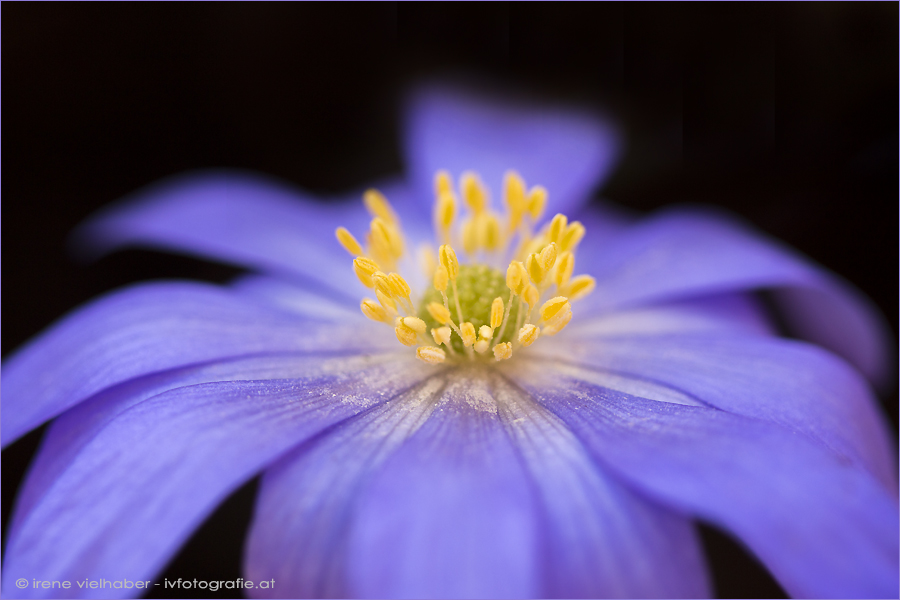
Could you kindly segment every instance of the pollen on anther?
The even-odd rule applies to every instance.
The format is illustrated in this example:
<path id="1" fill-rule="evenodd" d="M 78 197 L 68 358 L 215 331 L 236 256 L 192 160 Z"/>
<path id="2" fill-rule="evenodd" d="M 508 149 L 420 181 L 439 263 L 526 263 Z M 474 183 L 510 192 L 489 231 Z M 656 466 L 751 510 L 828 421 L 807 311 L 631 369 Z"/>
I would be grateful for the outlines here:
<path id="1" fill-rule="evenodd" d="M 473 346 L 476 340 L 476 334 L 475 329 L 473 324 L 469 322 L 465 322 L 460 324 L 460 332 L 463 343 L 465 347 L 469 347 Z"/>
<path id="2" fill-rule="evenodd" d="M 421 346 L 417 348 L 416 355 L 420 360 L 430 364 L 439 364 L 445 361 L 446 357 L 446 353 L 440 348 L 433 346 Z"/>
<path id="3" fill-rule="evenodd" d="M 540 329 L 536 326 L 532 324 L 527 324 L 521 328 L 518 334 L 518 341 L 523 347 L 527 347 L 534 343 L 540 334 Z"/>
<path id="4" fill-rule="evenodd" d="M 427 310 L 432 317 L 439 323 L 443 325 L 449 323 L 451 320 L 451 315 L 448 309 L 441 304 L 435 302 L 431 302 L 426 307 Z"/>
<path id="5" fill-rule="evenodd" d="M 512 348 L 510 342 L 497 344 L 493 348 L 493 352 L 496 360 L 498 361 L 508 359 L 512 356 Z"/>
<path id="6" fill-rule="evenodd" d="M 504 304 L 502 298 L 498 296 L 493 301 L 491 306 L 490 321 L 490 327 L 495 329 L 499 327 L 502 323 L 504 312 Z"/>

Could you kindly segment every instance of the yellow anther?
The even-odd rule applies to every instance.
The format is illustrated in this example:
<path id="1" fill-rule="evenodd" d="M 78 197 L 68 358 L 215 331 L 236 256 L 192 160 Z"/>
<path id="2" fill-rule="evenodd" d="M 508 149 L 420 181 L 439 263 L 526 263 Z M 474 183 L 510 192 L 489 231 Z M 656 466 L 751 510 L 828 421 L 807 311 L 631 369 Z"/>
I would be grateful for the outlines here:
<path id="1" fill-rule="evenodd" d="M 372 276 L 372 280 L 376 291 L 389 298 L 395 298 L 396 296 L 390 283 L 388 275 L 380 271 L 376 271 Z"/>
<path id="2" fill-rule="evenodd" d="M 384 196 L 378 190 L 370 189 L 364 193 L 363 198 L 364 203 L 371 216 L 380 218 L 389 223 L 394 224 L 398 223 L 397 217 L 390 204 Z"/>
<path id="3" fill-rule="evenodd" d="M 532 220 L 536 221 L 541 217 L 546 203 L 547 195 L 547 190 L 540 186 L 535 186 L 529 192 L 527 204 L 527 208 Z"/>
<path id="4" fill-rule="evenodd" d="M 433 282 L 434 287 L 439 291 L 444 292 L 447 288 L 449 278 L 447 270 L 443 265 L 438 265 L 434 273 Z"/>
<path id="5" fill-rule="evenodd" d="M 476 334 L 475 329 L 473 324 L 469 322 L 464 322 L 459 327 L 462 340 L 465 347 L 470 347 L 475 343 L 476 339 Z"/>
<path id="6" fill-rule="evenodd" d="M 487 325 L 484 325 L 479 328 L 478 332 L 481 339 L 490 340 L 493 336 L 493 328 Z"/>
<path id="7" fill-rule="evenodd" d="M 369 298 L 364 298 L 360 305 L 361 310 L 365 316 L 374 321 L 390 323 L 390 317 L 385 309 L 375 301 Z"/>
<path id="8" fill-rule="evenodd" d="M 491 306 L 490 321 L 490 327 L 495 329 L 501 325 L 504 314 L 504 303 L 501 297 L 496 297 L 493 301 Z"/>
<path id="9" fill-rule="evenodd" d="M 544 280 L 545 273 L 538 254 L 532 253 L 526 258 L 525 266 L 532 282 L 539 284 Z"/>
<path id="10" fill-rule="evenodd" d="M 437 200 L 435 207 L 435 221 L 439 229 L 442 233 L 446 233 L 452 224 L 456 213 L 456 202 L 452 193 L 448 191 L 440 195 Z"/>
<path id="11" fill-rule="evenodd" d="M 489 349 L 490 345 L 488 340 L 484 339 L 479 339 L 481 340 L 476 341 L 473 347 L 475 351 L 481 354 L 485 353 Z"/>
<path id="12" fill-rule="evenodd" d="M 456 254 L 449 244 L 443 244 L 439 250 L 439 260 L 441 265 L 446 269 L 448 277 L 450 281 L 455 281 L 459 273 L 459 265 Z"/>
<path id="13" fill-rule="evenodd" d="M 541 308 L 540 312 L 542 320 L 547 324 L 543 329 L 543 334 L 550 336 L 554 335 L 564 328 L 571 319 L 572 315 L 571 306 L 567 298 L 559 296 L 546 302 Z"/>
<path id="14" fill-rule="evenodd" d="M 371 222 L 371 240 L 378 250 L 387 254 L 394 258 L 398 258 L 403 255 L 404 247 L 404 241 L 402 236 L 396 228 L 384 219 L 377 217 Z"/>
<path id="15" fill-rule="evenodd" d="M 572 318 L 572 310 L 568 307 L 559 312 L 554 319 L 543 327 L 542 332 L 544 336 L 552 336 L 556 334 L 564 328 Z"/>
<path id="16" fill-rule="evenodd" d="M 512 354 L 512 349 L 511 344 L 507 342 L 498 344 L 493 347 L 493 351 L 495 358 L 497 361 L 509 359 Z"/>
<path id="17" fill-rule="evenodd" d="M 417 342 L 417 332 L 407 326 L 402 321 L 401 320 L 395 328 L 395 333 L 398 340 L 403 344 L 407 346 L 414 346 Z"/>
<path id="18" fill-rule="evenodd" d="M 426 331 L 426 323 L 422 320 L 416 317 L 407 316 L 402 318 L 402 322 L 405 326 L 414 331 L 418 334 L 424 334 Z"/>
<path id="19" fill-rule="evenodd" d="M 375 293 L 378 300 L 385 309 L 389 309 L 392 311 L 396 311 L 396 303 L 393 298 L 387 295 L 376 289 Z"/>
<path id="20" fill-rule="evenodd" d="M 562 236 L 565 232 L 567 225 L 567 217 L 562 214 L 556 214 L 552 220 L 547 235 L 547 241 L 559 243 Z"/>
<path id="21" fill-rule="evenodd" d="M 523 347 L 527 347 L 534 343 L 534 342 L 539 336 L 541 332 L 539 328 L 532 324 L 527 324 L 521 328 L 518 334 L 518 341 Z"/>
<path id="22" fill-rule="evenodd" d="M 439 344 L 449 345 L 451 337 L 451 328 L 446 326 L 442 327 L 436 328 L 431 329 L 431 334 L 436 344 L 441 345 Z"/>
<path id="23" fill-rule="evenodd" d="M 508 288 L 516 295 L 521 295 L 529 283 L 528 273 L 523 263 L 519 261 L 512 261 L 507 269 L 506 282 Z"/>
<path id="24" fill-rule="evenodd" d="M 375 272 L 379 271 L 379 265 L 367 257 L 360 256 L 354 259 L 353 266 L 354 272 L 360 280 L 366 287 L 373 288 L 374 284 L 372 277 Z"/>
<path id="25" fill-rule="evenodd" d="M 533 308 L 534 308 L 539 301 L 540 297 L 540 293 L 535 285 L 531 284 L 523 291 L 522 298 L 526 304 Z"/>
<path id="26" fill-rule="evenodd" d="M 411 288 L 402 276 L 397 273 L 390 273 L 388 276 L 388 282 L 392 291 L 394 296 L 401 298 L 409 298 L 411 294 Z"/>
<path id="27" fill-rule="evenodd" d="M 417 358 L 427 363 L 436 365 L 445 361 L 446 357 L 446 353 L 440 348 L 432 346 L 421 346 L 417 349 L 416 354 Z"/>
<path id="28" fill-rule="evenodd" d="M 356 256 L 363 254 L 362 248 L 355 238 L 346 228 L 338 227 L 335 233 L 338 241 L 351 255 Z"/>
<path id="29" fill-rule="evenodd" d="M 509 228 L 511 231 L 517 228 L 527 207 L 525 184 L 519 174 L 514 171 L 509 171 L 505 174 L 504 183 L 505 198 L 509 213 Z"/>
<path id="30" fill-rule="evenodd" d="M 430 315 L 439 323 L 443 325 L 448 324 L 451 320 L 451 315 L 448 309 L 441 304 L 436 302 L 430 302 L 426 308 Z"/>
<path id="31" fill-rule="evenodd" d="M 461 234 L 463 250 L 470 255 L 474 254 L 478 250 L 479 244 L 479 220 L 476 216 L 475 218 L 468 218 L 463 222 Z"/>
<path id="32" fill-rule="evenodd" d="M 391 244 L 390 234 L 386 222 L 382 219 L 377 217 L 371 221 L 369 239 L 372 246 L 373 253 L 380 259 L 390 259 L 393 255 Z"/>
<path id="33" fill-rule="evenodd" d="M 461 178 L 461 187 L 463 198 L 474 214 L 479 214 L 486 208 L 487 202 L 487 194 L 477 175 L 473 173 L 464 173 Z"/>
<path id="34" fill-rule="evenodd" d="M 580 275 L 573 278 L 566 288 L 567 294 L 571 300 L 578 300 L 590 294 L 594 289 L 596 285 L 595 279 L 588 275 Z"/>
<path id="35" fill-rule="evenodd" d="M 560 242 L 560 248 L 564 251 L 570 251 L 575 249 L 585 235 L 585 228 L 580 222 L 576 221 L 568 226 Z"/>
<path id="36" fill-rule="evenodd" d="M 494 251 L 500 246 L 502 234 L 499 219 L 493 214 L 486 214 L 481 217 L 478 222 L 478 236 L 479 246 L 489 251 Z"/>
<path id="37" fill-rule="evenodd" d="M 545 272 L 549 272 L 555 264 L 557 257 L 557 245 L 552 242 L 542 249 L 539 256 L 541 265 L 544 271 Z"/>
<path id="38" fill-rule="evenodd" d="M 574 256 L 571 252 L 567 251 L 561 254 L 558 258 L 556 268 L 554 280 L 558 287 L 561 288 L 568 282 L 572 274 L 574 267 Z"/>
<path id="39" fill-rule="evenodd" d="M 452 193 L 452 180 L 448 172 L 443 170 L 441 170 L 436 173 L 434 182 L 435 188 L 435 195 L 438 197 L 446 193 Z"/>
<path id="40" fill-rule="evenodd" d="M 558 296 L 549 300 L 542 305 L 540 312 L 542 320 L 549 321 L 554 317 L 562 310 L 563 310 L 568 303 L 568 299 L 562 296 Z"/>

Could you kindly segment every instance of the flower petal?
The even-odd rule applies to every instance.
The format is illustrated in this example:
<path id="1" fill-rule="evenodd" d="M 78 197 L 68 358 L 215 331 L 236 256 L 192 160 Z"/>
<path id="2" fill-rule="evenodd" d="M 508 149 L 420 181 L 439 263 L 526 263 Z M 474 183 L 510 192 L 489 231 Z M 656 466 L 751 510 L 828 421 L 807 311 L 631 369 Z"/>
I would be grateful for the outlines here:
<path id="1" fill-rule="evenodd" d="M 366 332 L 372 325 L 361 316 L 346 327 L 306 320 L 273 310 L 215 286 L 180 282 L 139 285 L 115 292 L 76 311 L 33 340 L 2 365 L 3 401 L 2 438 L 5 445 L 34 427 L 103 389 L 136 376 L 193 363 L 265 352 L 312 350 L 323 352 L 364 353 L 386 348 L 391 340 L 380 331 L 367 336 Z"/>
<path id="2" fill-rule="evenodd" d="M 445 169 L 455 177 L 468 170 L 477 171 L 499 202 L 504 174 L 509 169 L 518 171 L 529 185 L 541 185 L 549 191 L 548 211 L 566 212 L 589 199 L 591 193 L 610 173 L 615 162 L 619 144 L 618 135 L 611 125 L 594 115 L 573 108 L 526 102 L 520 98 L 494 97 L 458 88 L 435 85 L 418 90 L 411 98 L 407 108 L 406 139 L 406 161 L 413 184 L 427 202 L 433 201 L 433 179 L 437 170 Z"/>
<path id="3" fill-rule="evenodd" d="M 677 334 L 648 337 L 569 341 L 534 349 L 549 361 L 559 357 L 573 366 L 560 365 L 558 370 L 576 373 L 601 385 L 610 386 L 610 382 L 602 382 L 583 366 L 645 382 L 659 384 L 696 400 L 700 404 L 779 424 L 828 448 L 839 458 L 869 471 L 890 491 L 897 488 L 889 435 L 874 398 L 865 381 L 844 362 L 815 346 L 781 339 L 714 334 Z M 626 393 L 636 393 L 631 388 L 618 388 Z"/>
<path id="4" fill-rule="evenodd" d="M 565 424 L 504 378 L 495 377 L 493 383 L 500 415 L 521 453 L 543 505 L 542 597 L 610 597 L 623 598 L 646 597 L 710 597 L 710 592 L 703 554 L 692 523 L 686 518 L 647 500 L 626 488 L 596 464 Z"/>
<path id="5" fill-rule="evenodd" d="M 372 597 L 523 597 L 651 595 L 707 595 L 702 559 L 688 522 L 643 500 L 602 475 L 575 439 L 539 408 L 540 422 L 532 421 L 534 410 L 517 390 L 495 377 L 492 384 L 483 372 L 459 370 L 436 376 L 420 390 L 346 422 L 280 461 L 264 477 L 249 544 L 247 572 L 250 579 L 276 579 L 281 591 L 254 590 L 257 595 Z M 520 451 L 525 453 L 527 469 L 523 472 Z"/>
<path id="6" fill-rule="evenodd" d="M 414 383 L 417 378 L 380 365 L 374 371 L 353 365 L 324 367 L 305 377 L 284 380 L 223 382 L 182 387 L 147 399 L 118 414 L 77 449 L 77 454 L 20 519 L 14 536 L 8 541 L 4 569 L 4 594 L 22 594 L 10 585 L 18 577 L 73 581 L 86 579 L 150 580 L 188 535 L 227 494 L 280 454 L 326 427 L 384 401 Z M 129 595 L 129 590 L 80 590 L 73 587 L 67 594 L 92 597 Z M 25 589 L 24 593 L 38 596 L 57 595 L 59 590 Z"/>
<path id="7" fill-rule="evenodd" d="M 596 458 L 613 469 L 623 479 L 661 501 L 692 512 L 735 533 L 756 554 L 793 597 L 896 597 L 898 593 L 898 516 L 896 500 L 870 474 L 843 461 L 832 452 L 781 426 L 703 406 L 688 406 L 643 399 L 560 376 L 534 378 L 532 370 L 522 369 L 520 378 L 541 403 L 561 418 L 583 440 Z"/>
<path id="8" fill-rule="evenodd" d="M 763 309 L 755 299 L 746 294 L 718 294 L 698 298 L 600 313 L 584 317 L 579 314 L 578 327 L 569 332 L 566 339 L 577 338 L 598 339 L 625 336 L 634 337 L 647 335 L 654 336 L 663 334 L 713 332 L 752 335 L 771 336 L 775 334 Z M 576 303 L 575 311 L 580 312 Z"/>
<path id="9" fill-rule="evenodd" d="M 766 239 L 729 219 L 703 212 L 678 210 L 664 212 L 629 229 L 609 240 L 602 240 L 583 249 L 590 257 L 589 272 L 597 278 L 597 288 L 581 305 L 584 313 L 673 300 L 709 294 L 776 287 L 776 298 L 787 310 L 797 334 L 844 356 L 875 382 L 882 383 L 890 369 L 889 348 L 883 318 L 868 300 L 848 284 L 831 275 L 774 241 Z"/>
<path id="10" fill-rule="evenodd" d="M 335 228 L 345 226 L 360 238 L 368 230 L 370 218 L 364 209 L 360 193 L 347 200 L 330 203 L 317 202 L 309 196 L 280 182 L 260 175 L 229 171 L 214 171 L 173 177 L 148 187 L 100 212 L 77 231 L 74 240 L 76 248 L 90 257 L 127 245 L 140 245 L 172 250 L 287 276 L 328 289 L 335 299 L 356 299 L 357 292 L 363 289 L 353 273 L 351 258 L 335 239 Z M 416 231 L 429 222 L 417 203 L 411 203 L 405 187 L 395 182 L 385 182 L 384 190 L 402 217 L 408 215 Z"/>
<path id="11" fill-rule="evenodd" d="M 398 401 L 398 405 L 363 415 L 280 463 L 264 476 L 248 548 L 247 577 L 277 578 L 280 588 L 275 595 L 363 597 L 535 597 L 535 530 L 530 490 L 505 433 L 480 385 L 462 379 L 455 370 L 444 377 L 436 375 L 424 389 Z"/>
<path id="12" fill-rule="evenodd" d="M 398 372 L 394 367 L 398 360 L 409 359 L 408 352 L 371 356 L 322 358 L 315 353 L 292 352 L 281 354 L 269 354 L 185 366 L 134 378 L 106 389 L 60 415 L 51 425 L 16 500 L 16 509 L 13 516 L 11 529 L 14 533 L 23 517 L 28 514 L 59 476 L 71 463 L 81 449 L 120 414 L 145 400 L 174 389 L 201 384 L 227 381 L 308 378 L 314 375 L 345 373 L 353 371 L 366 372 L 368 377 L 383 379 L 389 385 Z M 402 372 L 414 377 L 425 377 L 430 370 L 410 359 Z M 389 393 L 389 389 L 383 389 L 380 394 Z"/>

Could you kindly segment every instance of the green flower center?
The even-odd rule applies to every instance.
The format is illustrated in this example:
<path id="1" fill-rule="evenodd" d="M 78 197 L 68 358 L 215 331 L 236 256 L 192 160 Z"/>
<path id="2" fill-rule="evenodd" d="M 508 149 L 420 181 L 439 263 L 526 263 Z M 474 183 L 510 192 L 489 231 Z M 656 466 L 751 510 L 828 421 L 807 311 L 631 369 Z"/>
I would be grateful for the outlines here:
<path id="1" fill-rule="evenodd" d="M 509 300 L 509 290 L 506 285 L 505 275 L 498 270 L 485 265 L 460 265 L 456 283 L 463 320 L 472 323 L 476 332 L 484 325 L 490 325 L 491 308 L 494 298 L 501 297 L 506 304 Z M 441 293 L 430 285 L 419 306 L 417 316 L 425 322 L 429 330 L 441 326 L 430 314 L 426 308 L 429 303 L 434 302 L 443 304 Z M 518 302 L 514 301 L 510 311 L 509 322 L 502 338 L 497 338 L 498 330 L 490 345 L 512 341 L 515 333 L 518 314 Z M 452 286 L 448 286 L 446 291 L 449 302 L 448 306 L 454 322 L 458 322 L 455 295 Z M 463 354 L 464 349 L 461 337 L 452 335 L 452 345 L 455 350 Z"/>

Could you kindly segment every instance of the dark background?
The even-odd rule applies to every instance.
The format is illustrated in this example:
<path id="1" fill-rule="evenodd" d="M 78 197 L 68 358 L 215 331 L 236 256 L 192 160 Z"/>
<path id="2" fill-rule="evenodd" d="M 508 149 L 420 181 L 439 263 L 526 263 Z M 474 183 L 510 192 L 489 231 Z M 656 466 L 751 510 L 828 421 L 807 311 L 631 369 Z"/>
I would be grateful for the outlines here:
<path id="1" fill-rule="evenodd" d="M 3 356 L 78 304 L 130 281 L 179 276 L 223 282 L 237 271 L 221 265 L 143 251 L 127 250 L 88 266 L 71 262 L 64 245 L 67 233 L 94 210 L 160 177 L 202 167 L 240 167 L 272 174 L 314 191 L 334 193 L 401 170 L 398 108 L 404 87 L 422 76 L 467 72 L 605 108 L 619 119 L 628 138 L 622 163 L 603 191 L 605 198 L 642 212 L 680 202 L 707 203 L 730 209 L 855 283 L 881 306 L 896 334 L 898 302 L 893 257 L 899 242 L 893 224 L 898 197 L 898 7 L 897 3 L 757 4 L 360 4 L 108 4 L 3 3 L 2 11 Z M 234 495 L 204 526 L 163 574 L 170 578 L 231 579 L 239 577 L 240 547 L 255 490 L 253 481 Z M 783 593 L 742 549 L 708 527 L 703 530 L 719 595 L 762 597 Z M 3 516 L 5 524 L 18 483 L 41 436 L 37 431 L 3 452 Z M 896 425 L 896 389 L 883 401 Z"/>

